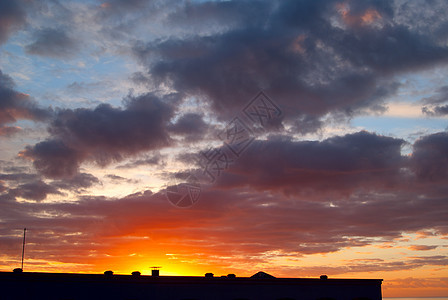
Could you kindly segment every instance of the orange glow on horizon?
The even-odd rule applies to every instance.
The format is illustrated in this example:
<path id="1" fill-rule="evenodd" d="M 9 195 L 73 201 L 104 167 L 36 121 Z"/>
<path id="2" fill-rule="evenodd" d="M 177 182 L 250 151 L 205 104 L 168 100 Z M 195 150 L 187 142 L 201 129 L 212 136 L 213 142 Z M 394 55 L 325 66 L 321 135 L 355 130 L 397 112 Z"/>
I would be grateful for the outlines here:
<path id="1" fill-rule="evenodd" d="M 116 243 L 109 249 L 92 253 L 82 259 L 83 263 L 79 265 L 80 258 L 65 259 L 65 262 L 37 260 L 29 250 L 29 258 L 25 260 L 25 271 L 32 272 L 94 273 L 100 274 L 107 270 L 111 270 L 116 274 L 130 275 L 132 271 L 139 271 L 143 275 L 151 275 L 151 267 L 160 265 L 160 276 L 202 276 L 206 273 L 211 272 L 218 276 L 226 275 L 232 273 L 239 277 L 248 277 L 259 271 L 264 271 L 278 277 L 310 277 L 315 278 L 322 274 L 326 274 L 331 278 L 365 278 L 384 279 L 382 288 L 384 297 L 432 297 L 448 295 L 448 289 L 446 271 L 433 267 L 423 267 L 411 271 L 404 269 L 377 271 L 361 270 L 338 273 L 334 271 L 347 265 L 368 262 L 375 264 L 375 259 L 365 258 L 371 248 L 380 249 L 385 257 L 393 247 L 384 247 L 380 248 L 376 245 L 362 247 L 346 248 L 334 253 L 314 254 L 292 257 L 285 253 L 273 251 L 265 254 L 270 257 L 265 261 L 257 263 L 250 257 L 227 256 L 223 253 L 204 246 L 193 247 L 182 242 L 174 243 L 170 237 L 159 237 L 152 239 L 145 236 L 123 236 L 109 238 Z M 16 262 L 8 269 L 3 268 L 3 271 L 9 271 L 18 266 Z M 298 265 L 297 271 L 293 268 Z"/>

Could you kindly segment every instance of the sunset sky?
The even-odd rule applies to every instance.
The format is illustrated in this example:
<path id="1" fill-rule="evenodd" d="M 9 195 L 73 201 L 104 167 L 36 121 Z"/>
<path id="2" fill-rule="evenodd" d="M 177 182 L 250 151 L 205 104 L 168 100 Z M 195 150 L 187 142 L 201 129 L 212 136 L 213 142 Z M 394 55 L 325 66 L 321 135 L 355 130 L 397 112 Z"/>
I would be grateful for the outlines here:
<path id="1" fill-rule="evenodd" d="M 226 275 L 249 276 L 261 270 L 278 277 L 316 277 L 325 273 L 331 278 L 383 278 L 383 296 L 448 296 L 448 3 L 444 0 L 345 0 L 235 1 L 81 0 L 0 0 L 0 272 L 20 267 L 23 227 L 28 228 L 24 271 L 101 273 L 108 269 L 123 275 L 137 270 L 148 275 L 152 266 L 161 266 L 160 275 Z"/>

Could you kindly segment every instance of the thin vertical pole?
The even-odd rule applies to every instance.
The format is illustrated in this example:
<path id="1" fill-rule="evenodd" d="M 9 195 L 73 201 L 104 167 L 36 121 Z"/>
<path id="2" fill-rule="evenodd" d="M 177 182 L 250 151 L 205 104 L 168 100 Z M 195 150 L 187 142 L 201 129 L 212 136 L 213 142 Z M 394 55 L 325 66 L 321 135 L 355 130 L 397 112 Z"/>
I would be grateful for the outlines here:
<path id="1" fill-rule="evenodd" d="M 22 253 L 21 268 L 23 270 L 24 257 L 25 247 L 26 230 L 26 229 L 25 227 L 24 229 L 23 242 Z"/>

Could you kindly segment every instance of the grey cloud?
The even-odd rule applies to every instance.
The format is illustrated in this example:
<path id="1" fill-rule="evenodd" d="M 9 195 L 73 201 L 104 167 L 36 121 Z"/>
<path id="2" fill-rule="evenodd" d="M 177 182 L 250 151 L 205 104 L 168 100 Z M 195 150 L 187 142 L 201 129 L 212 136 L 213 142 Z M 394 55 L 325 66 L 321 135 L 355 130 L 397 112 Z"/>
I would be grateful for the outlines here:
<path id="1" fill-rule="evenodd" d="M 141 72 L 135 72 L 130 76 L 130 80 L 134 83 L 140 85 L 146 85 L 150 80 L 146 75 Z"/>
<path id="2" fill-rule="evenodd" d="M 422 99 L 422 102 L 425 104 L 441 104 L 448 101 L 448 86 L 443 86 L 439 88 L 436 91 L 435 95 Z"/>
<path id="3" fill-rule="evenodd" d="M 27 53 L 36 55 L 45 56 L 56 58 L 67 58 L 72 56 L 77 52 L 79 47 L 78 43 L 74 38 L 70 37 L 67 31 L 61 28 L 45 28 L 35 32 L 36 40 L 32 43 L 26 46 Z"/>
<path id="4" fill-rule="evenodd" d="M 186 113 L 188 114 L 181 115 L 177 121 L 173 124 L 169 126 L 169 130 L 171 133 L 184 136 L 186 142 L 192 142 L 201 140 L 205 140 L 208 131 L 209 125 L 203 120 L 203 116 L 201 114 L 193 113 Z"/>
<path id="5" fill-rule="evenodd" d="M 248 185 L 261 190 L 271 189 L 276 190 L 282 190 L 287 193 L 297 194 L 307 191 L 350 193 L 358 189 L 372 190 L 402 181 L 400 169 L 406 166 L 406 159 L 401 156 L 400 149 L 405 144 L 403 140 L 378 135 L 366 132 L 360 132 L 332 138 L 321 141 L 292 141 L 288 138 L 272 138 L 265 141 L 255 141 L 238 161 L 229 168 L 218 180 L 218 184 L 228 188 L 235 185 L 240 186 Z"/>
<path id="6" fill-rule="evenodd" d="M 123 182 L 131 184 L 134 184 L 139 182 L 139 180 L 131 179 L 127 178 L 112 174 L 107 174 L 105 177 L 109 179 L 114 182 L 118 183 L 119 182 Z"/>
<path id="7" fill-rule="evenodd" d="M 116 168 L 124 169 L 129 168 L 133 168 L 147 165 L 154 166 L 160 165 L 164 165 L 167 163 L 163 160 L 165 156 L 160 154 L 161 153 L 156 153 L 156 154 L 145 156 L 139 159 L 132 160 L 129 162 L 119 166 Z"/>
<path id="8" fill-rule="evenodd" d="M 15 172 L 17 173 L 4 174 L 0 174 L 0 180 L 10 181 L 14 181 L 19 183 L 22 182 L 26 181 L 35 180 L 39 178 L 39 176 L 35 174 L 25 173 L 19 173 Z"/>
<path id="9" fill-rule="evenodd" d="M 33 164 L 37 171 L 47 177 L 54 178 L 69 178 L 78 173 L 81 162 L 86 159 L 87 154 L 68 147 L 62 140 L 52 139 L 40 142 L 33 146 L 28 146 L 21 152 L 21 156 L 33 160 Z"/>
<path id="10" fill-rule="evenodd" d="M 102 104 L 93 109 L 87 109 L 81 108 L 73 110 L 69 109 L 59 110 L 49 127 L 50 138 L 33 146 L 29 146 L 22 152 L 22 156 L 31 159 L 37 170 L 44 175 L 53 178 L 66 178 L 76 175 L 83 161 L 93 161 L 102 166 L 106 165 L 113 161 L 118 161 L 143 151 L 154 150 L 170 145 L 171 140 L 167 131 L 168 124 L 173 115 L 173 105 L 178 99 L 178 95 L 168 95 L 161 99 L 151 93 L 135 97 L 129 96 L 124 101 L 125 108 L 115 108 L 107 104 Z"/>
<path id="11" fill-rule="evenodd" d="M 30 200 L 40 201 L 45 200 L 48 194 L 57 194 L 62 195 L 62 193 L 56 188 L 40 180 L 32 182 L 21 185 L 14 189 L 9 192 L 11 196 L 17 197 L 21 197 Z"/>
<path id="12" fill-rule="evenodd" d="M 423 113 L 429 116 L 443 116 L 448 115 L 448 105 L 444 105 L 440 106 L 435 106 L 431 108 L 426 107 L 426 106 L 422 108 L 422 113 Z"/>
<path id="13" fill-rule="evenodd" d="M 69 190 L 71 190 L 76 192 L 80 192 L 85 190 L 88 188 L 93 186 L 97 184 L 101 184 L 100 180 L 91 174 L 85 173 L 79 173 L 69 179 L 53 181 L 51 185 L 60 189 Z"/>

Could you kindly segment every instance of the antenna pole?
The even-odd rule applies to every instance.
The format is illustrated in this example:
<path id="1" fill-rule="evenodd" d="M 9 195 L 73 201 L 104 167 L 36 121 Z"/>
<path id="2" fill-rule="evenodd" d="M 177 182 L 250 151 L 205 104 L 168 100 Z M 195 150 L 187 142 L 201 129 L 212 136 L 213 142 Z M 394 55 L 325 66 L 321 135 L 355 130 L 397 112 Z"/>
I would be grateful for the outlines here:
<path id="1" fill-rule="evenodd" d="M 22 253 L 21 266 L 22 271 L 23 269 L 24 258 L 25 246 L 26 230 L 26 228 L 24 228 L 24 229 L 23 242 Z"/>

